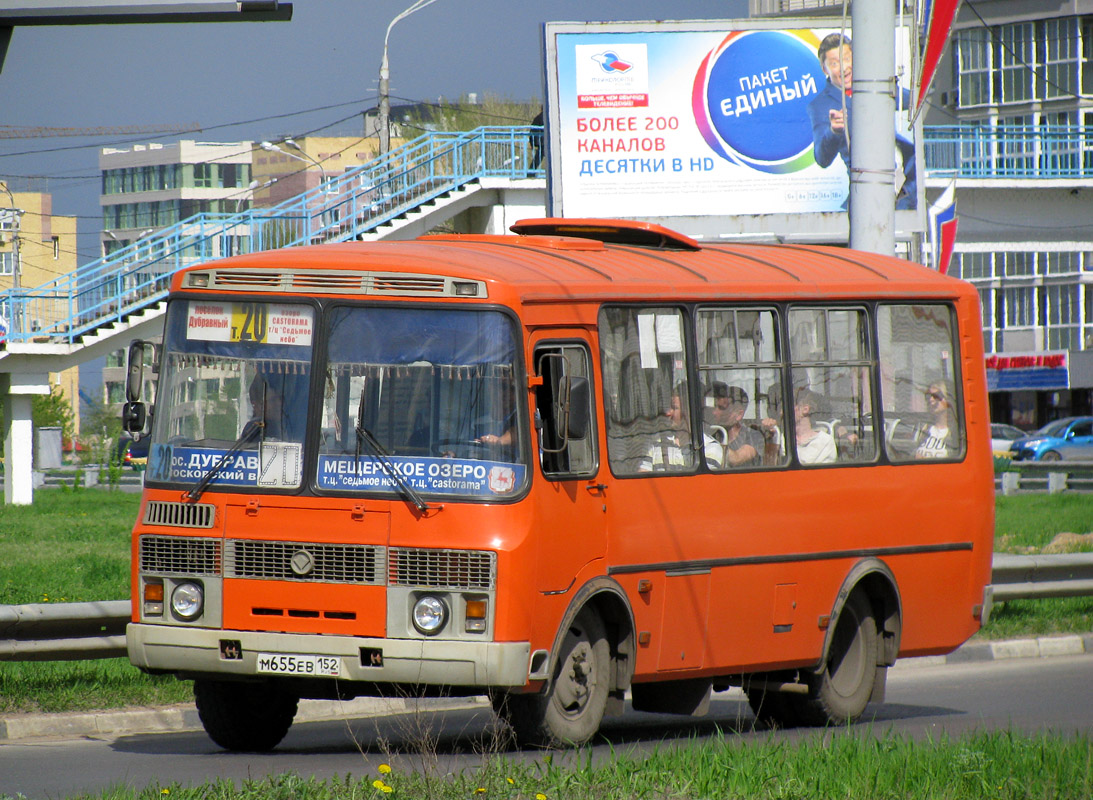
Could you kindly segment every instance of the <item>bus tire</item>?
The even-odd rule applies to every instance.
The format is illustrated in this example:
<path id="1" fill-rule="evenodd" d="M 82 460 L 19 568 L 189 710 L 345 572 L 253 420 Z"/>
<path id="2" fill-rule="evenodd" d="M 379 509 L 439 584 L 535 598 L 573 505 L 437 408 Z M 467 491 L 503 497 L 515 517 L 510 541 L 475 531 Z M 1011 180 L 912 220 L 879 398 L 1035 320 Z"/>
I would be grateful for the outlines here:
<path id="1" fill-rule="evenodd" d="M 557 747 L 581 745 L 590 740 L 598 730 L 606 709 L 609 690 L 611 664 L 610 649 L 602 621 L 591 609 L 585 608 L 574 618 L 562 640 L 550 683 L 543 693 L 501 695 L 494 698 L 494 708 L 510 725 L 519 744 Z"/>
<path id="2" fill-rule="evenodd" d="M 879 639 L 874 613 L 870 601 L 863 591 L 855 591 L 850 596 L 839 614 L 827 656 L 821 669 L 806 676 L 810 691 L 808 697 L 802 697 L 802 721 L 814 725 L 850 723 L 859 718 L 864 711 L 872 693 L 878 665 Z"/>
<path id="3" fill-rule="evenodd" d="M 228 751 L 266 752 L 275 748 L 289 731 L 297 710 L 298 698 L 268 685 L 198 679 L 194 684 L 194 695 L 199 717 L 206 732 L 215 743 Z"/>

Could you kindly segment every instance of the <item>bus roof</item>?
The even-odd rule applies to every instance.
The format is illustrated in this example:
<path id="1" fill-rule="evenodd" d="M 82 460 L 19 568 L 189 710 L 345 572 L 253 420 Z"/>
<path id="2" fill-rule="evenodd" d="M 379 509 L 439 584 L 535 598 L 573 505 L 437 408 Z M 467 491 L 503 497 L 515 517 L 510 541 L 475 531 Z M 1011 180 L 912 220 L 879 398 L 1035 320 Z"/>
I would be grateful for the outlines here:
<path id="1" fill-rule="evenodd" d="M 736 299 L 775 299 L 817 295 L 852 298 L 907 296 L 952 297 L 975 293 L 970 285 L 906 260 L 832 246 L 787 244 L 699 243 L 660 226 L 616 220 L 545 220 L 524 220 L 511 227 L 524 235 L 432 234 L 410 241 L 355 242 L 296 247 L 237 256 L 189 268 L 176 275 L 171 288 L 194 288 L 195 283 L 182 281 L 185 274 L 203 271 L 236 278 L 207 287 L 221 291 L 298 291 L 316 295 L 345 293 L 346 273 L 445 276 L 488 283 L 491 299 L 514 292 L 516 302 L 568 302 L 647 299 L 699 300 L 729 295 Z M 270 272 L 307 274 L 307 280 L 271 282 Z"/>

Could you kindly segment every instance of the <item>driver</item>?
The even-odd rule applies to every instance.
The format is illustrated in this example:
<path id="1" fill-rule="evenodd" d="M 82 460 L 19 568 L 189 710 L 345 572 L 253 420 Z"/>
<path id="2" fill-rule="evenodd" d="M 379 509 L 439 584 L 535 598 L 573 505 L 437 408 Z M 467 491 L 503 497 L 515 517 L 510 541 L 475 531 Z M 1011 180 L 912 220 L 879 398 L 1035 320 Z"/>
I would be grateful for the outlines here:
<path id="1" fill-rule="evenodd" d="M 734 467 L 759 465 L 764 445 L 763 435 L 742 423 L 750 400 L 745 390 L 737 386 L 728 386 L 722 382 L 713 382 L 706 395 L 707 421 L 713 426 L 715 438 L 722 442 L 724 449 L 724 465 Z M 718 428 L 724 431 L 724 436 L 720 435 Z"/>

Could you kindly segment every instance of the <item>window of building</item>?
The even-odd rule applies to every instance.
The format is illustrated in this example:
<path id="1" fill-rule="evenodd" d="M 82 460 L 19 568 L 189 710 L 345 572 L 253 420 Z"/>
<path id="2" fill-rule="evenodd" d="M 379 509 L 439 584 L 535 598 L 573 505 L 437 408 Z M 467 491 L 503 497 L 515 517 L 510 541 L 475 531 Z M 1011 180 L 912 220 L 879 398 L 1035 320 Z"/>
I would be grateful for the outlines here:
<path id="1" fill-rule="evenodd" d="M 1081 344 L 1080 329 L 1079 284 L 1055 284 L 1044 287 L 1046 306 L 1047 334 L 1047 348 L 1051 350 L 1066 349 L 1080 349 Z"/>
<path id="2" fill-rule="evenodd" d="M 1020 103 L 1030 101 L 1033 97 L 1033 91 L 1035 55 L 1035 26 L 1030 23 L 1002 25 L 998 30 L 1001 95 L 1001 103 Z"/>
<path id="3" fill-rule="evenodd" d="M 880 367 L 880 391 L 886 452 L 892 461 L 905 461 L 961 457 L 965 442 L 958 370 L 955 324 L 951 308 L 940 304 L 893 305 L 878 306 L 877 324 Z"/>
<path id="4" fill-rule="evenodd" d="M 956 36 L 956 47 L 958 58 L 954 60 L 958 67 L 959 107 L 969 107 L 987 105 L 992 102 L 992 74 L 993 70 L 990 31 L 978 28 L 959 31 Z"/>
<path id="5" fill-rule="evenodd" d="M 988 279 L 992 278 L 992 253 L 986 252 L 961 252 L 954 261 L 957 265 L 958 274 L 956 276 L 965 280 Z"/>
<path id="6" fill-rule="evenodd" d="M 58 236 L 52 236 L 51 239 L 53 260 L 59 260 L 60 256 L 60 240 Z"/>
<path id="7" fill-rule="evenodd" d="M 200 188 L 210 188 L 214 186 L 214 182 L 216 175 L 215 165 L 206 163 L 197 163 L 193 165 L 194 182 L 194 186 Z"/>
<path id="8" fill-rule="evenodd" d="M 1079 65 L 1078 17 L 1045 20 L 1042 24 L 1044 46 L 1043 81 L 1042 98 L 1049 99 L 1072 97 L 1078 93 Z"/>
<path id="9" fill-rule="evenodd" d="M 1007 277 L 1031 277 L 1036 275 L 1036 254 L 1032 252 L 1009 251 L 1002 253 L 1004 270 L 1003 274 Z"/>
<path id="10" fill-rule="evenodd" d="M 1021 287 L 1007 287 L 1002 289 L 1001 293 L 1003 302 L 1005 323 L 1007 327 L 1029 327 L 1036 324 L 1035 286 L 1023 286 Z"/>

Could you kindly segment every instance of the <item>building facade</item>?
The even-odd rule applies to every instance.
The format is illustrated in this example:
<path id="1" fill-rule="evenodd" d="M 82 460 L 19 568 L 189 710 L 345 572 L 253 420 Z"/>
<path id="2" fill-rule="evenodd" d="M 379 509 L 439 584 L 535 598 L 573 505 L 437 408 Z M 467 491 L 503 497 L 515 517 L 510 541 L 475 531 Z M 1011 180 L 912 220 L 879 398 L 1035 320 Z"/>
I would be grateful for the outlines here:
<path id="1" fill-rule="evenodd" d="M 927 131 L 925 150 L 929 192 L 933 197 L 955 180 L 959 226 L 951 273 L 975 284 L 981 297 L 993 420 L 1032 429 L 1062 416 L 1093 413 L 1093 0 L 1067 0 L 1048 4 L 1034 0 L 982 0 L 960 6 L 946 60 L 942 63 L 926 113 Z"/>
<path id="2" fill-rule="evenodd" d="M 202 213 L 236 214 L 252 201 L 251 168 L 253 146 L 252 142 L 212 143 L 183 140 L 175 143 L 136 145 L 130 148 L 103 148 L 100 153 L 101 187 L 100 204 L 103 216 L 101 242 L 103 255 L 107 255 L 152 233 Z"/>
<path id="3" fill-rule="evenodd" d="M 56 216 L 52 210 L 52 194 L 41 192 L 12 190 L 0 181 L 0 291 L 16 286 L 37 287 L 75 270 L 78 265 L 76 216 Z M 61 391 L 71 412 L 76 433 L 79 429 L 79 367 L 72 367 L 62 372 L 49 374 L 50 386 Z M 29 304 L 15 312 L 27 315 L 27 325 L 31 331 L 45 328 L 60 320 L 49 318 L 50 314 L 56 313 L 56 306 L 49 304 Z M 0 325 L 6 332 L 7 320 L 1 320 Z"/>

